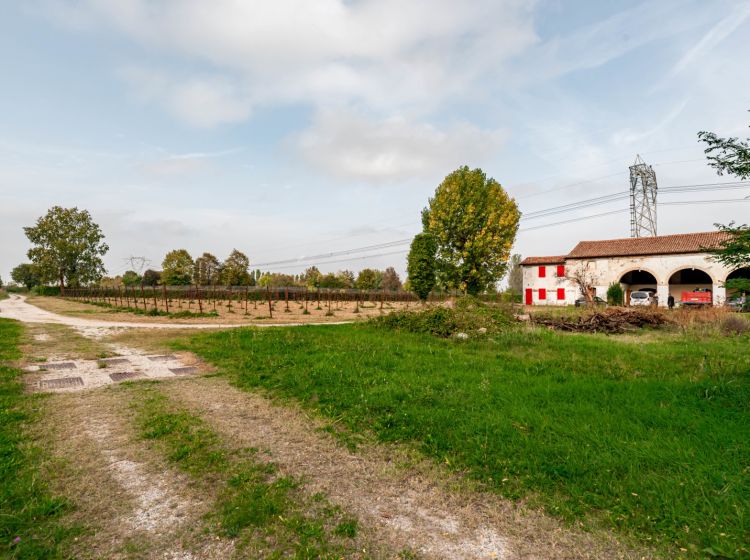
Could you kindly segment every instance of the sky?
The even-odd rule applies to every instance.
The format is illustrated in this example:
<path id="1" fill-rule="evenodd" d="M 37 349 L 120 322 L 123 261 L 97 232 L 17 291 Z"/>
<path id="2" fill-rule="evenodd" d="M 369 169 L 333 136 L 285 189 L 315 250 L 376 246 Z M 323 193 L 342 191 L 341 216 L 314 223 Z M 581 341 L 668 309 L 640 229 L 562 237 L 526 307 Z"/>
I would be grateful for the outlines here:
<path id="1" fill-rule="evenodd" d="M 628 168 L 638 154 L 655 169 L 659 188 L 733 180 L 708 167 L 696 132 L 707 129 L 723 136 L 749 136 L 750 108 L 750 2 L 726 0 L 595 1 L 445 0 L 211 0 L 0 0 L 0 278 L 7 281 L 12 268 L 25 260 L 29 244 L 22 231 L 54 205 L 87 209 L 103 230 L 110 248 L 104 263 L 112 276 L 129 269 L 128 257 L 145 256 L 157 270 L 167 250 L 184 247 L 195 257 L 207 250 L 223 260 L 234 247 L 248 254 L 252 266 L 294 274 L 315 263 L 323 271 L 393 266 L 403 274 L 409 239 L 420 230 L 420 212 L 444 177 L 459 166 L 481 167 L 514 197 L 524 215 L 513 251 L 524 256 L 566 254 L 579 241 L 630 236 L 627 200 L 534 219 L 531 213 L 628 190 Z M 750 222 L 750 190 L 660 194 L 657 225 L 660 234 L 712 230 L 715 223 Z M 701 200 L 725 200 L 708 204 L 670 204 Z"/>

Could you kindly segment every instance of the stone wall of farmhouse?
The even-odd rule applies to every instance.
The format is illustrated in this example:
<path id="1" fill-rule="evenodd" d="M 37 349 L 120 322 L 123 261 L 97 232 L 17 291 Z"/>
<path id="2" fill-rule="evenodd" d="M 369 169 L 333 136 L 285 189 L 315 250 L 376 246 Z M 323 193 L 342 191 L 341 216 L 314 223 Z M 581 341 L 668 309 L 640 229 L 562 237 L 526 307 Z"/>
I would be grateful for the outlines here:
<path id="1" fill-rule="evenodd" d="M 587 267 L 596 279 L 596 295 L 606 300 L 606 291 L 611 283 L 620 281 L 629 271 L 646 271 L 656 279 L 656 284 L 636 284 L 624 286 L 631 291 L 646 287 L 656 288 L 660 306 L 666 306 L 669 293 L 673 295 L 676 301 L 680 301 L 682 291 L 691 291 L 697 288 L 712 288 L 714 305 L 722 305 L 727 297 L 723 284 L 731 270 L 710 259 L 706 253 L 692 254 L 637 256 L 579 259 L 568 259 L 565 265 L 567 278 L 550 277 L 538 278 L 537 265 L 523 266 L 524 294 L 530 289 L 534 295 L 533 304 L 572 304 L 581 294 L 569 277 L 577 267 Z M 711 284 L 668 284 L 672 275 L 683 269 L 695 269 L 705 272 L 711 279 Z M 539 301 L 537 296 L 540 286 L 549 294 L 550 290 L 565 289 L 565 300 Z M 547 265 L 548 270 L 555 268 Z"/>

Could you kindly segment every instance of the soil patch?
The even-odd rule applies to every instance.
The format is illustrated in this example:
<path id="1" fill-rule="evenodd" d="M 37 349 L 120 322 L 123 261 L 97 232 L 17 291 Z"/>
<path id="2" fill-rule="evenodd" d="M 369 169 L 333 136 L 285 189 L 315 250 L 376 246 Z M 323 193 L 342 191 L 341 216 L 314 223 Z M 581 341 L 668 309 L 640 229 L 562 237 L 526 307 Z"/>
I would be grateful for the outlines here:
<path id="1" fill-rule="evenodd" d="M 340 446 L 333 437 L 321 432 L 327 425 L 294 407 L 276 406 L 264 397 L 236 389 L 220 378 L 200 378 L 170 384 L 164 389 L 205 418 L 218 432 L 238 446 L 250 446 L 265 450 L 269 459 L 279 466 L 283 474 L 305 477 L 308 491 L 325 493 L 331 501 L 354 513 L 380 535 L 380 540 L 396 548 L 410 548 L 427 558 L 473 559 L 478 558 L 578 559 L 591 558 L 650 558 L 649 554 L 634 550 L 620 543 L 607 533 L 593 534 L 564 527 L 557 521 L 491 494 L 466 490 L 454 491 L 462 482 L 427 461 L 414 462 L 414 455 L 395 446 L 363 445 L 355 454 Z"/>

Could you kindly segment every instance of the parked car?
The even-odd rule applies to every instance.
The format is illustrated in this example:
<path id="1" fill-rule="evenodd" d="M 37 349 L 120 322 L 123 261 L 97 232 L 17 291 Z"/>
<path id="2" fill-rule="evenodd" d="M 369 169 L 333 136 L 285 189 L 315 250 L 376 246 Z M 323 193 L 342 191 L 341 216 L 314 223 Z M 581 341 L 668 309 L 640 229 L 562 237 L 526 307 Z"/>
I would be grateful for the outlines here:
<path id="1" fill-rule="evenodd" d="M 726 306 L 731 309 L 735 311 L 742 311 L 748 306 L 748 302 L 746 296 L 739 296 L 726 300 Z"/>
<path id="2" fill-rule="evenodd" d="M 655 295 L 650 292 L 652 291 L 643 290 L 639 290 L 631 293 L 629 303 L 632 306 L 649 306 L 654 304 L 656 300 Z"/>
<path id="3" fill-rule="evenodd" d="M 686 306 L 708 306 L 712 305 L 712 290 L 707 288 L 697 288 L 692 291 L 683 291 L 681 294 L 681 305 Z"/>
<path id="4" fill-rule="evenodd" d="M 587 305 L 586 297 L 582 296 L 575 300 L 575 306 L 578 307 Z M 594 296 L 592 301 L 593 305 L 599 306 L 602 305 L 606 305 L 606 301 L 599 297 Z"/>

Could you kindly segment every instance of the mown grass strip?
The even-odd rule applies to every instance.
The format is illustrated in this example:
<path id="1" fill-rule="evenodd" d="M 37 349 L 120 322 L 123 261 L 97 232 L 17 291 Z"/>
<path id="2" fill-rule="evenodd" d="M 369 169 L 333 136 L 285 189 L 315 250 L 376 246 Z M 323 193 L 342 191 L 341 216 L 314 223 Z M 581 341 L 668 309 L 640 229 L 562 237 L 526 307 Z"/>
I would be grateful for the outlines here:
<path id="1" fill-rule="evenodd" d="M 274 465 L 254 459 L 255 450 L 232 451 L 226 448 L 217 434 L 208 427 L 203 420 L 172 403 L 157 387 L 134 384 L 129 389 L 137 393 L 133 401 L 141 437 L 156 443 L 173 463 L 196 479 L 219 485 L 217 501 L 211 520 L 216 523 L 217 532 L 224 536 L 234 538 L 256 558 L 286 558 L 309 559 L 318 558 L 333 559 L 350 557 L 357 534 L 357 521 L 345 516 L 337 507 L 332 507 L 321 495 L 307 499 L 300 490 L 300 482 L 290 477 L 279 477 Z M 357 557 L 363 557 L 360 549 Z"/>
<path id="2" fill-rule="evenodd" d="M 38 465 L 41 460 L 41 452 L 32 447 L 26 435 L 28 425 L 35 420 L 31 405 L 32 396 L 23 394 L 23 386 L 19 381 L 20 371 L 2 363 L 20 358 L 19 346 L 22 330 L 20 323 L 0 318 L 0 557 L 16 559 L 56 559 L 69 558 L 68 547 L 73 537 L 80 532 L 79 528 L 68 526 L 62 521 L 62 514 L 70 507 L 64 498 L 52 495 L 40 477 Z"/>
<path id="3" fill-rule="evenodd" d="M 698 338 L 664 333 L 655 341 L 587 335 L 563 335 L 545 330 L 511 329 L 481 341 L 460 342 L 404 332 L 396 333 L 363 325 L 285 329 L 245 329 L 198 335 L 174 347 L 194 351 L 215 365 L 241 388 L 262 387 L 285 397 L 292 397 L 358 431 L 370 431 L 384 441 L 414 442 L 439 461 L 469 473 L 510 498 L 529 497 L 564 519 L 603 523 L 673 553 L 731 558 L 747 556 L 750 539 L 750 438 L 750 340 L 747 336 Z"/>

